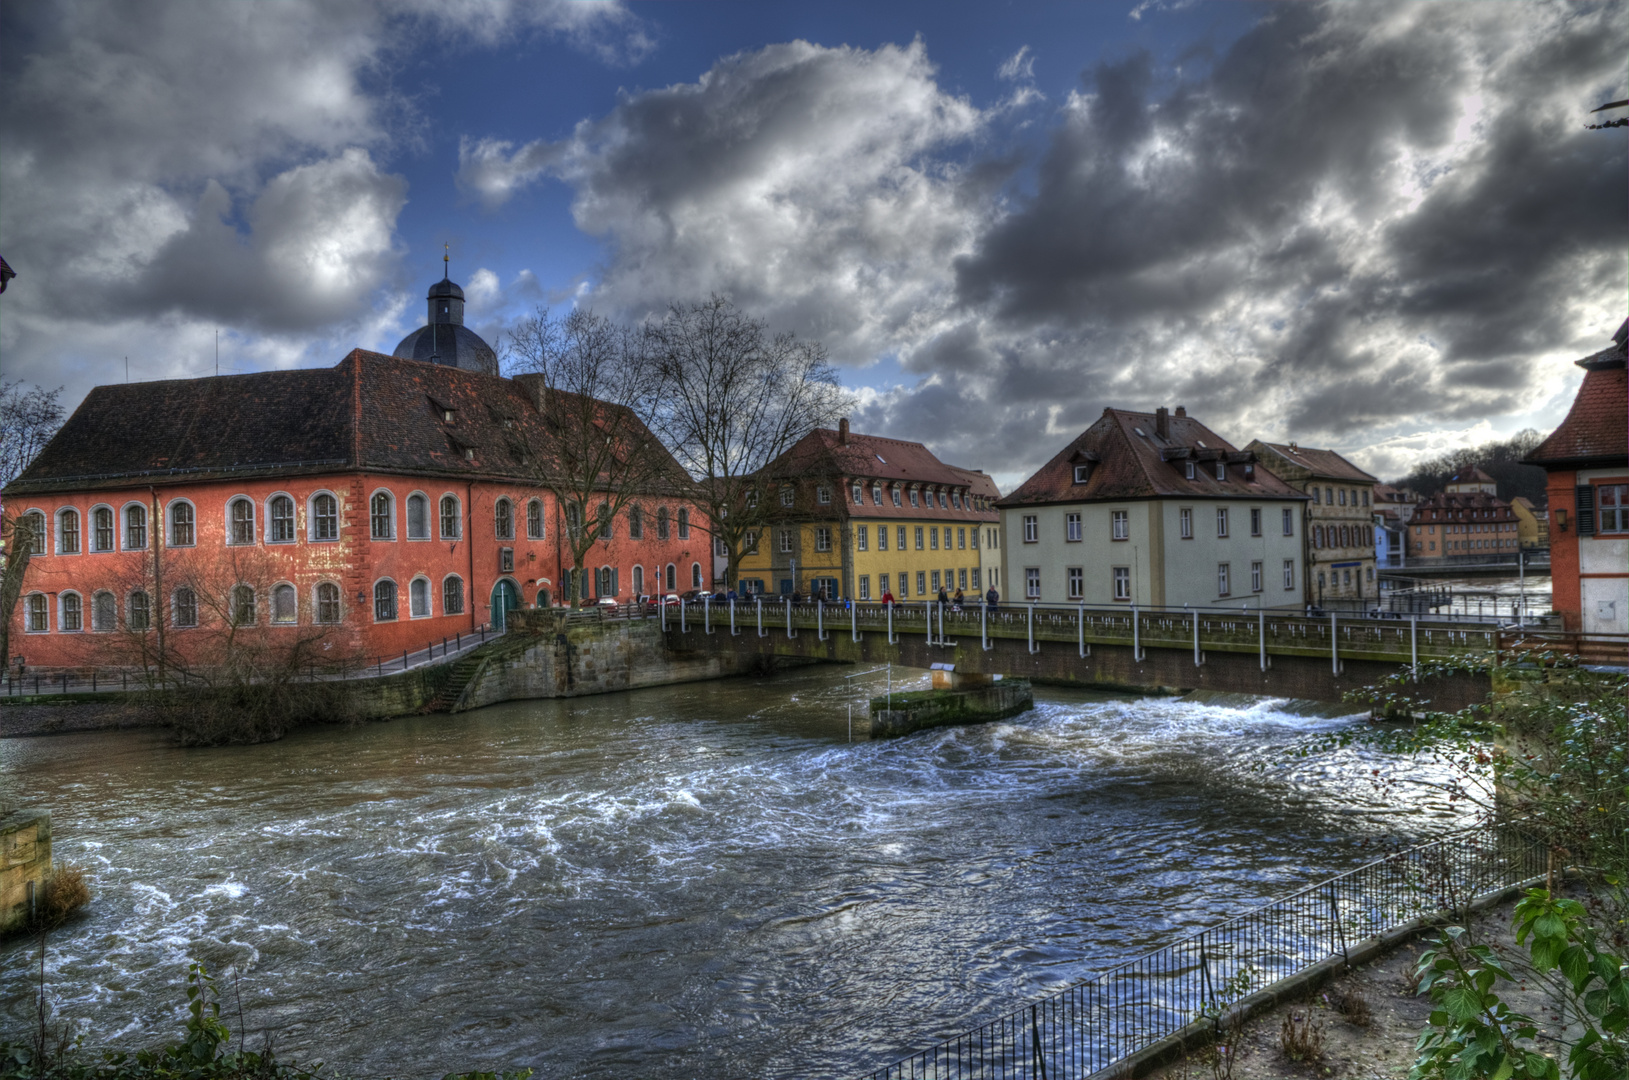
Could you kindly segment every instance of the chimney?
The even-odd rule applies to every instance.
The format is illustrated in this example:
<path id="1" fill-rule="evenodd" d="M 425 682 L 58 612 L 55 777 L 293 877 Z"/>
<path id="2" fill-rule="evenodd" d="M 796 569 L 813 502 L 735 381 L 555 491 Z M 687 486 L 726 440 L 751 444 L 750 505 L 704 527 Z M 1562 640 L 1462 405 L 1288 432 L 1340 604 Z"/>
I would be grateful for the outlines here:
<path id="1" fill-rule="evenodd" d="M 1169 413 L 1166 407 L 1161 406 L 1156 409 L 1154 428 L 1156 435 L 1162 439 L 1169 438 Z"/>
<path id="2" fill-rule="evenodd" d="M 846 446 L 849 442 L 849 421 L 846 416 L 840 419 L 838 429 L 839 443 Z"/>
<path id="3" fill-rule="evenodd" d="M 1185 407 L 1179 404 L 1175 409 L 1175 416 L 1181 418 L 1185 418 L 1187 415 Z"/>

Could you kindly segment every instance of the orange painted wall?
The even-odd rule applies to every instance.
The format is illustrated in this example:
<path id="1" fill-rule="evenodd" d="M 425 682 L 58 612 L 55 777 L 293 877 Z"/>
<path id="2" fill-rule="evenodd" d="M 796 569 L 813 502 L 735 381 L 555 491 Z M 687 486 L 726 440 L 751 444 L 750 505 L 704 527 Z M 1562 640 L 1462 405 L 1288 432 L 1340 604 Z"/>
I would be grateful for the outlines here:
<path id="1" fill-rule="evenodd" d="M 1576 472 L 1572 470 L 1554 470 L 1547 473 L 1547 490 L 1550 519 L 1550 547 L 1552 590 L 1552 608 L 1562 616 L 1564 628 L 1568 630 L 1580 630 L 1582 609 L 1581 600 L 1579 552 L 1576 525 L 1575 491 Z M 1567 525 L 1564 530 L 1558 527 L 1558 510 L 1566 513 Z"/>
<path id="2" fill-rule="evenodd" d="M 273 642 L 288 629 L 270 623 L 270 585 L 285 581 L 295 585 L 301 603 L 297 625 L 311 631 L 314 589 L 327 580 L 339 585 L 344 618 L 328 635 L 337 650 L 368 656 L 393 655 L 476 627 L 489 620 L 491 592 L 501 577 L 511 579 L 528 607 L 545 587 L 556 604 L 569 557 L 559 539 L 560 520 L 552 496 L 519 486 L 484 482 L 446 484 L 406 476 L 352 474 L 157 487 L 166 523 L 172 502 L 183 499 L 194 505 L 197 537 L 194 547 L 164 547 L 165 598 L 154 606 L 168 618 L 172 588 L 190 573 L 212 582 L 242 577 L 257 583 L 258 632 Z M 131 588 L 151 589 L 152 551 L 124 551 L 124 507 L 133 501 L 147 505 L 151 530 L 154 492 L 145 488 L 11 500 L 7 515 L 42 510 L 53 535 L 45 553 L 31 558 L 13 623 L 12 652 L 34 668 L 118 663 L 107 635 L 91 630 L 91 596 L 100 589 L 116 593 L 122 613 Z M 687 539 L 657 540 L 654 513 L 646 516 L 645 539 L 629 539 L 626 520 L 618 520 L 613 539 L 597 541 L 587 565 L 617 567 L 620 599 L 631 599 L 634 564 L 646 567 L 646 591 L 654 591 L 655 576 L 669 563 L 675 564 L 680 590 L 690 588 L 690 564 L 701 563 L 705 582 L 711 584 L 708 534 L 694 525 Z M 320 492 L 334 493 L 341 507 L 338 540 L 311 541 L 310 500 Z M 228 546 L 227 504 L 242 495 L 256 506 L 256 543 L 251 546 Z M 275 494 L 289 494 L 297 509 L 293 543 L 267 543 L 268 506 Z M 394 540 L 371 539 L 368 500 L 381 489 L 394 496 Z M 406 539 L 406 499 L 420 491 L 430 500 L 432 540 Z M 115 551 L 92 551 L 92 510 L 102 504 L 115 510 Z M 398 584 L 398 618 L 384 623 L 373 619 L 373 586 L 384 577 Z M 58 553 L 57 514 L 67 506 L 80 512 L 80 554 Z M 444 493 L 458 497 L 462 511 L 462 537 L 440 540 L 438 505 Z M 24 630 L 29 595 L 38 593 L 49 597 L 50 631 L 38 634 Z M 84 597 L 83 631 L 62 632 L 60 597 L 69 590 Z M 431 581 L 431 616 L 410 618 L 408 584 L 420 574 Z M 464 613 L 450 616 L 442 612 L 441 584 L 449 573 L 465 580 Z M 494 511 L 499 498 L 508 496 L 515 508 L 515 539 L 501 541 L 495 534 Z M 545 534 L 540 540 L 527 537 L 526 501 L 543 499 Z M 514 573 L 500 573 L 500 548 L 514 548 Z M 184 649 L 187 630 L 170 630 L 172 647 Z"/>

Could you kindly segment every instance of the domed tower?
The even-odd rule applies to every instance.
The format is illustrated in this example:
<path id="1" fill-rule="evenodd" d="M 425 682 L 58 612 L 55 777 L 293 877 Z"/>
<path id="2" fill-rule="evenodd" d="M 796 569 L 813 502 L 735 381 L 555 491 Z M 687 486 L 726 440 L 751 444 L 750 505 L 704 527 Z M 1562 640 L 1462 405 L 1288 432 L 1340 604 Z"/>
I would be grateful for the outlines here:
<path id="1" fill-rule="evenodd" d="M 428 323 L 403 338 L 393 351 L 394 356 L 494 374 L 499 370 L 495 352 L 482 338 L 464 325 L 464 295 L 460 286 L 450 281 L 448 274 L 448 256 L 444 254 L 444 278 L 430 287 L 427 297 Z"/>

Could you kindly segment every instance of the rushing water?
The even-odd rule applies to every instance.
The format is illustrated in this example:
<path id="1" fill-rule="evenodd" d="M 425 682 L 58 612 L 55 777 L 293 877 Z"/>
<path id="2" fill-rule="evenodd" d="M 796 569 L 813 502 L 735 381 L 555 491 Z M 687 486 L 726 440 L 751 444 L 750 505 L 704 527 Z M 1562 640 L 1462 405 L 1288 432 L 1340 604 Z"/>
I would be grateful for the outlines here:
<path id="1" fill-rule="evenodd" d="M 829 667 L 760 681 L 739 679 L 561 702 L 531 702 L 344 730 L 310 729 L 274 745 L 207 751 L 175 749 L 148 732 L 0 741 L 0 786 L 10 798 L 53 810 L 57 855 L 92 870 L 96 897 L 90 912 L 51 939 L 46 976 L 61 1013 L 87 1024 L 96 1042 L 140 1043 L 179 1030 L 186 960 L 241 967 L 241 1003 L 249 1030 L 274 1029 L 278 1047 L 364 1075 L 438 1076 L 453 1069 L 529 1065 L 542 1077 L 790 1077 L 851 1075 L 1199 926 L 1374 856 L 1377 846 L 1448 827 L 1456 815 L 1421 776 L 1349 750 L 1289 759 L 1283 749 L 1308 732 L 1349 722 L 1298 718 L 1263 704 L 1241 709 L 1040 689 L 1035 710 L 1011 721 L 874 743 L 846 741 L 845 704 L 883 686 Z M 30 944 L 0 945 L 0 1030 L 21 1032 L 31 1009 Z M 1371 781 L 1374 768 L 1402 782 L 1382 793 Z M 228 982 L 226 1011 L 237 1026 L 237 1004 Z"/>

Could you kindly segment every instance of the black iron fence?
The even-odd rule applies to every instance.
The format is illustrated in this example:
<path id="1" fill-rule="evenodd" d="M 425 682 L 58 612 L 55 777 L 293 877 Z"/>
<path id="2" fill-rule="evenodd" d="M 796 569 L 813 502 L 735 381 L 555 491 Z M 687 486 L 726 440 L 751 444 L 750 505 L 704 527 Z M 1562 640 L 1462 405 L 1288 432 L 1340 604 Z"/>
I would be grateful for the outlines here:
<path id="1" fill-rule="evenodd" d="M 1544 875 L 1547 849 L 1517 826 L 1488 823 L 1372 862 L 1108 971 L 872 1073 L 872 1080 L 1058 1080 L 1091 1076 L 1273 984 L 1347 951 L 1358 943 L 1431 914 L 1461 912 L 1475 900 Z"/>

